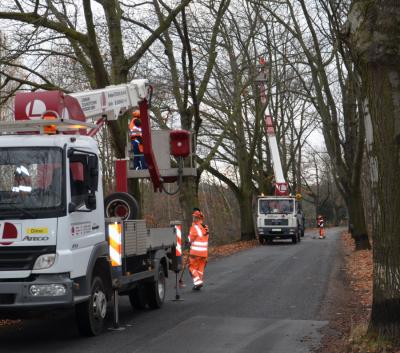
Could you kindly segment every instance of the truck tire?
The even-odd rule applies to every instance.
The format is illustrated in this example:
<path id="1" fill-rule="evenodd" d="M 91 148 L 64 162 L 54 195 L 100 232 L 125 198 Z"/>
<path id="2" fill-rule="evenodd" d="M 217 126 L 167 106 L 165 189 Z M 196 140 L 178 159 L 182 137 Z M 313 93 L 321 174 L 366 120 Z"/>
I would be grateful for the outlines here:
<path id="1" fill-rule="evenodd" d="M 295 244 L 297 243 L 298 235 L 296 234 L 292 236 L 292 243 Z"/>
<path id="2" fill-rule="evenodd" d="M 76 306 L 76 316 L 78 329 L 81 335 L 86 336 L 97 336 L 102 332 L 104 324 L 104 320 L 107 312 L 107 301 L 105 288 L 101 277 L 96 276 L 93 279 L 91 287 L 91 293 L 90 298 L 88 301 L 81 303 Z"/>
<path id="3" fill-rule="evenodd" d="M 156 309 L 160 308 L 163 304 L 165 298 L 166 288 L 166 282 L 164 270 L 163 266 L 160 264 L 158 268 L 156 280 L 147 284 L 147 294 L 149 307 L 152 309 Z"/>
<path id="4" fill-rule="evenodd" d="M 117 193 L 113 193 L 106 197 L 104 202 L 105 204 L 105 217 L 108 218 L 118 217 L 124 220 L 130 220 L 137 219 L 139 210 L 138 204 L 135 198 L 128 193 L 118 192 Z"/>
<path id="5" fill-rule="evenodd" d="M 301 237 L 304 237 L 305 233 L 304 229 L 302 229 L 301 232 Z"/>
<path id="6" fill-rule="evenodd" d="M 259 236 L 258 239 L 259 239 L 259 243 L 262 245 L 266 244 L 265 243 L 265 238 L 261 236 Z"/>
<path id="7" fill-rule="evenodd" d="M 145 309 L 147 304 L 146 291 L 146 287 L 142 284 L 140 284 L 137 286 L 129 292 L 129 300 L 131 305 L 134 309 L 141 310 Z"/>

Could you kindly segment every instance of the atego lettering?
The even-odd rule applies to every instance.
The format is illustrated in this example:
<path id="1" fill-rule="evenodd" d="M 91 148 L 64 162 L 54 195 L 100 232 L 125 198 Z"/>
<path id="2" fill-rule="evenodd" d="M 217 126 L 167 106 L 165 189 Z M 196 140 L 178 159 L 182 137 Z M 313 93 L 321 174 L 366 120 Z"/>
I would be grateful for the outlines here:
<path id="1" fill-rule="evenodd" d="M 45 241 L 49 240 L 49 237 L 47 236 L 40 237 L 34 236 L 35 237 L 31 236 L 25 236 L 23 239 L 23 241 Z"/>

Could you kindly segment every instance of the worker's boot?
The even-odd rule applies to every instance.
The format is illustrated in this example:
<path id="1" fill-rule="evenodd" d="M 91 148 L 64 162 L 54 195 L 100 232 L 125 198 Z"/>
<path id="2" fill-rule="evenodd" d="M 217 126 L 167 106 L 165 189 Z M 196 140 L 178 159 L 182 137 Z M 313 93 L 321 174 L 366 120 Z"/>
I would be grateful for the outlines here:
<path id="1" fill-rule="evenodd" d="M 196 291 L 199 291 L 203 286 L 203 284 L 197 284 L 199 285 L 194 285 L 192 289 Z"/>

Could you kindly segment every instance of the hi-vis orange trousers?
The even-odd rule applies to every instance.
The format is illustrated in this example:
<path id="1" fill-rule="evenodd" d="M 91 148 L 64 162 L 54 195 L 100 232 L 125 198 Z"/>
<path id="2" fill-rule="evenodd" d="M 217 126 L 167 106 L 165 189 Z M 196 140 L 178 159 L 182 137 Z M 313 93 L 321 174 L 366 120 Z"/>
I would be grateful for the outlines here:
<path id="1" fill-rule="evenodd" d="M 206 264 L 207 264 L 207 258 L 198 256 L 190 255 L 189 258 L 189 270 L 191 274 L 193 280 L 194 286 L 199 286 L 203 285 L 204 272 Z"/>
<path id="2" fill-rule="evenodd" d="M 319 230 L 319 237 L 321 238 L 325 238 L 325 232 L 324 227 L 320 227 Z"/>

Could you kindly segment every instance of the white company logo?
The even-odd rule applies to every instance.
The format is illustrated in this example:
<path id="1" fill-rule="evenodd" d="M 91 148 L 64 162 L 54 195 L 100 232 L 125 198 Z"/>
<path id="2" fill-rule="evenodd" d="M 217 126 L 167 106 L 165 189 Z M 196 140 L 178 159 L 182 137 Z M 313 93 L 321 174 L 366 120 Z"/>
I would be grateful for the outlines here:
<path id="1" fill-rule="evenodd" d="M 46 106 L 44 102 L 36 99 L 37 100 L 29 101 L 27 105 L 25 110 L 27 118 L 31 120 L 37 120 L 41 119 L 42 114 L 46 111 Z"/>

